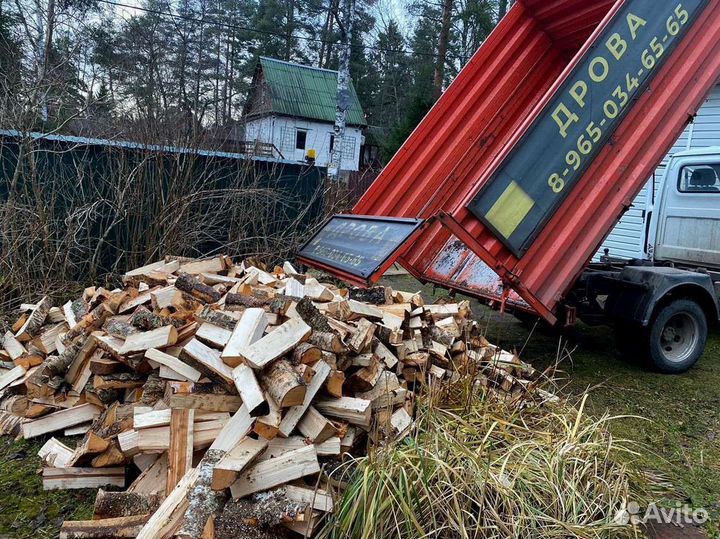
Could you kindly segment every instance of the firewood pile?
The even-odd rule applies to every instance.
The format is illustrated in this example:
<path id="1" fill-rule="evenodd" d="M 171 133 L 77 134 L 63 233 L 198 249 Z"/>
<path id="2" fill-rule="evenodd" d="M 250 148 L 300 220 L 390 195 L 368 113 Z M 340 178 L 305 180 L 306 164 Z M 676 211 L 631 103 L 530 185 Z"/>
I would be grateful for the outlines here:
<path id="1" fill-rule="evenodd" d="M 61 538 L 126 537 L 157 539 L 168 537 L 273 537 L 294 532 L 313 536 L 345 483 L 332 473 L 347 455 L 363 455 L 368 447 L 407 435 L 412 430 L 414 398 L 418 391 L 470 375 L 499 398 L 515 398 L 530 390 L 538 376 L 530 366 L 487 342 L 472 319 L 468 301 L 425 304 L 420 295 L 378 287 L 367 290 L 343 288 L 297 272 L 289 262 L 271 270 L 253 259 L 236 264 L 227 256 L 198 261 L 171 257 L 125 274 L 122 289 L 86 288 L 81 298 L 54 307 L 49 297 L 21 307 L 21 315 L 0 328 L 0 430 L 27 439 L 46 435 L 79 437 L 74 448 L 51 436 L 41 448 L 43 486 L 47 489 L 99 488 L 93 520 L 63 523 Z"/>

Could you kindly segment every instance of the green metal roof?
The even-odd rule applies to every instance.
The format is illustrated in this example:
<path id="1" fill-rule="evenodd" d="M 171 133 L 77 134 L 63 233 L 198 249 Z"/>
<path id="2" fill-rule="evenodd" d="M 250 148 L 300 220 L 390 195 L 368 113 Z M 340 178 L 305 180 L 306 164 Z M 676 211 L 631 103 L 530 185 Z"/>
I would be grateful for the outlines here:
<path id="1" fill-rule="evenodd" d="M 325 121 L 334 123 L 336 111 L 337 79 L 337 71 L 316 68 L 265 57 L 260 57 L 260 63 L 264 77 L 272 96 L 271 102 L 272 112 L 288 115 Z M 347 123 L 354 125 L 366 125 L 364 114 L 353 85 L 350 82 L 350 104 L 347 116 Z"/>

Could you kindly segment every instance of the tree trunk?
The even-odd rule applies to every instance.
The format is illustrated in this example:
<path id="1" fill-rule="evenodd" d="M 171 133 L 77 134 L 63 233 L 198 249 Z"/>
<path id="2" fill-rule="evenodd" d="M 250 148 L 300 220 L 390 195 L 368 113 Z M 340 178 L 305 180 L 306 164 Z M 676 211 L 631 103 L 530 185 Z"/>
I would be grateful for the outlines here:
<path id="1" fill-rule="evenodd" d="M 438 55 L 436 61 L 434 72 L 433 93 L 436 101 L 441 95 L 443 86 L 446 58 L 447 54 L 453 5 L 453 0 L 443 0 L 443 5 L 441 26 L 438 44 Z"/>
<path id="2" fill-rule="evenodd" d="M 334 142 L 327 171 L 329 179 L 337 179 L 342 168 L 342 162 L 347 113 L 349 107 L 350 95 L 349 89 L 350 83 L 350 67 L 352 34 L 354 18 L 355 0 L 346 0 L 345 9 L 346 18 L 343 30 L 343 46 L 338 74 L 337 85 L 336 116 L 334 128 Z"/>

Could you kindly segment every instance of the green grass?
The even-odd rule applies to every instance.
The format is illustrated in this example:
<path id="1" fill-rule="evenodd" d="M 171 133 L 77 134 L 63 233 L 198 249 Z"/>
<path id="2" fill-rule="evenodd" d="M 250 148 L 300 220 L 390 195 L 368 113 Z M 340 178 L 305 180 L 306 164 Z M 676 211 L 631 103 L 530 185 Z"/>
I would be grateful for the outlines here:
<path id="1" fill-rule="evenodd" d="M 92 516 L 95 493 L 94 489 L 71 491 L 43 491 L 41 475 L 37 474 L 42 465 L 36 454 L 46 439 L 26 441 L 15 441 L 10 437 L 0 437 L 0 507 L 0 537 L 18 539 L 41 539 L 57 537 L 59 528 L 64 519 L 88 519 Z"/>
<path id="2" fill-rule="evenodd" d="M 677 490 L 675 499 L 696 507 L 705 507 L 716 517 L 720 514 L 720 331 L 712 331 L 706 352 L 697 365 L 688 373 L 670 376 L 654 373 L 620 359 L 615 352 L 613 331 L 606 327 L 589 327 L 581 324 L 573 330 L 571 338 L 562 338 L 548 331 L 524 325 L 510 315 L 503 315 L 473 301 L 473 313 L 486 329 L 489 340 L 509 350 L 522 350 L 522 358 L 539 368 L 554 364 L 560 350 L 572 350 L 570 357 L 561 362 L 562 392 L 577 395 L 590 388 L 588 411 L 598 417 L 605 414 L 642 416 L 648 420 L 624 419 L 612 423 L 611 431 L 619 438 L 632 438 L 647 445 L 640 458 L 643 465 L 668 477 Z M 393 276 L 384 281 L 395 289 L 411 291 L 421 290 L 428 298 L 446 295 L 446 291 L 421 284 L 407 276 Z"/>

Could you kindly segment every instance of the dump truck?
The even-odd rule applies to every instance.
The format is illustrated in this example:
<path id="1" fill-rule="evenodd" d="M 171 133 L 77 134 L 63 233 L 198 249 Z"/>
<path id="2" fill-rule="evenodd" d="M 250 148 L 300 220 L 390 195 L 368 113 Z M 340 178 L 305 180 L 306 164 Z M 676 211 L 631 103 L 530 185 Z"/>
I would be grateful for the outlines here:
<path id="1" fill-rule="evenodd" d="M 299 250 L 299 261 L 360 286 L 372 285 L 397 261 L 419 280 L 497 303 L 498 307 L 536 315 L 555 327 L 571 325 L 579 318 L 589 324 L 612 324 L 626 353 L 646 356 L 659 371 L 670 373 L 686 371 L 702 356 L 709 328 L 719 320 L 720 270 L 717 252 L 689 259 L 681 248 L 650 260 L 618 261 L 609 254 L 593 264 L 593 256 L 688 123 L 720 76 L 720 0 L 518 0 L 348 215 L 335 215 Z M 676 171 L 684 180 L 687 197 L 710 197 L 713 166 L 691 159 L 690 168 Z M 712 234 L 716 248 L 720 235 L 716 219 L 710 229 L 686 227 L 693 234 Z M 666 185 L 679 185 L 680 179 L 668 176 Z"/>

